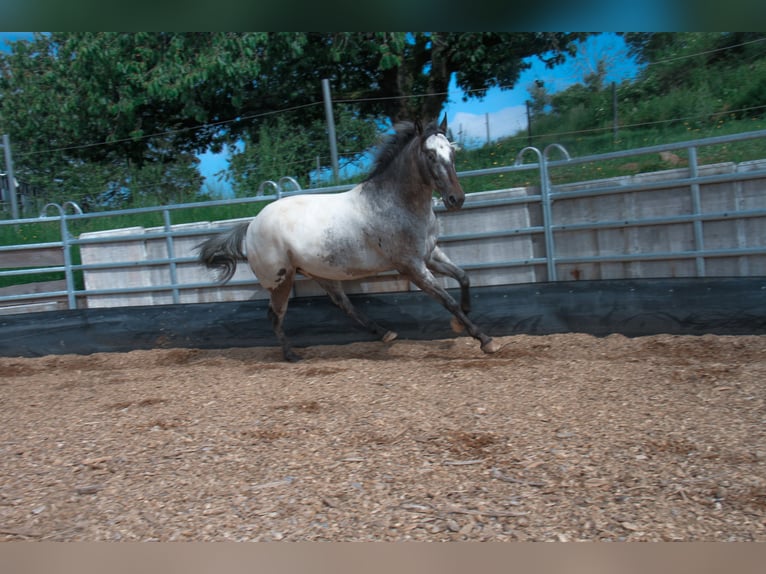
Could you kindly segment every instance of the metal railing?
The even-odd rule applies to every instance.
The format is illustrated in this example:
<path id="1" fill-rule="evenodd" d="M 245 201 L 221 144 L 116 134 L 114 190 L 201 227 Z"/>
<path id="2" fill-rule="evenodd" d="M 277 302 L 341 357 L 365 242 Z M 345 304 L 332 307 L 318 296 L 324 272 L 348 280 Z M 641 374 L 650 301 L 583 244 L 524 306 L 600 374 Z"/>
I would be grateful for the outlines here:
<path id="1" fill-rule="evenodd" d="M 766 169 L 758 168 L 747 171 L 701 175 L 697 151 L 701 147 L 739 142 L 766 137 L 766 130 L 641 148 L 577 158 L 571 156 L 561 145 L 553 144 L 542 150 L 531 146 L 521 149 L 512 165 L 460 172 L 461 179 L 535 169 L 539 176 L 539 192 L 516 197 L 472 196 L 462 210 L 523 204 L 539 206 L 542 223 L 496 231 L 441 236 L 440 241 L 445 244 L 472 239 L 498 239 L 522 236 L 542 236 L 544 247 L 541 255 L 497 262 L 465 261 L 459 263 L 468 270 L 502 266 L 515 267 L 544 265 L 546 281 L 558 281 L 561 265 L 683 259 L 694 259 L 697 276 L 706 276 L 706 261 L 710 258 L 736 256 L 766 255 L 766 245 L 762 244 L 723 249 L 706 249 L 703 229 L 704 223 L 736 219 L 747 220 L 766 216 L 766 182 L 763 192 L 764 201 L 757 208 L 702 212 L 700 198 L 700 186 L 725 183 L 741 183 L 766 178 Z M 90 213 L 83 213 L 74 202 L 46 205 L 38 218 L 0 220 L 0 226 L 20 226 L 47 221 L 57 221 L 60 225 L 60 241 L 0 246 L 0 263 L 4 253 L 52 249 L 62 249 L 61 265 L 15 268 L 0 269 L 0 276 L 32 275 L 55 272 L 65 274 L 65 288 L 51 292 L 0 294 L 0 306 L 47 298 L 65 297 L 68 309 L 78 308 L 78 298 L 87 295 L 106 295 L 132 293 L 169 293 L 173 303 L 178 303 L 184 290 L 216 287 L 215 281 L 188 283 L 179 282 L 177 270 L 179 265 L 195 262 L 195 257 L 176 257 L 176 239 L 208 236 L 212 229 L 174 229 L 173 215 L 183 210 L 256 203 L 302 193 L 329 193 L 349 190 L 353 185 L 345 185 L 302 190 L 294 179 L 286 177 L 277 182 L 269 181 L 261 184 L 258 195 L 254 197 Z M 674 252 L 652 252 L 588 255 L 561 255 L 557 246 L 560 234 L 580 230 L 604 230 L 670 224 L 692 224 L 694 249 Z M 622 181 L 611 184 L 590 185 L 583 189 L 569 189 L 571 185 L 552 185 L 550 173 L 562 167 L 644 155 L 684 149 L 688 158 L 687 175 L 656 181 L 634 183 Z M 690 194 L 692 210 L 688 213 L 637 218 L 560 223 L 555 220 L 554 204 L 568 200 L 668 189 L 677 189 Z M 82 246 L 152 239 L 165 240 L 167 257 L 137 261 L 116 261 L 86 264 L 74 263 L 73 250 Z M 73 237 L 69 225 L 78 220 L 160 212 L 163 223 L 161 228 L 146 233 L 93 238 Z M 169 283 L 136 287 L 116 287 L 101 289 L 76 289 L 76 272 L 130 268 L 139 266 L 169 269 Z M 233 281 L 230 286 L 257 285 L 257 280 Z M 530 154 L 536 157 L 536 163 L 522 163 Z M 555 151 L 562 159 L 551 160 L 548 156 Z M 444 211 L 441 206 L 435 205 L 435 212 Z"/>

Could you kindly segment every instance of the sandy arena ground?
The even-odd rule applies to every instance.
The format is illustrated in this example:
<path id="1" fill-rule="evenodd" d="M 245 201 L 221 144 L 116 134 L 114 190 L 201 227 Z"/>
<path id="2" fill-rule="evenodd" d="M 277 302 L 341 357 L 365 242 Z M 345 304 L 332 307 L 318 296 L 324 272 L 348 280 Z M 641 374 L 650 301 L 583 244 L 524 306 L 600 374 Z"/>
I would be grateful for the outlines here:
<path id="1" fill-rule="evenodd" d="M 486 357 L 469 337 L 423 342 L 366 343 L 298 349 L 306 359 L 298 364 L 283 364 L 278 349 L 178 350 L 0 359 L 0 540 L 283 540 L 287 541 L 418 540 L 605 540 L 766 541 L 766 336 L 643 337 L 556 335 L 501 337 L 502 351 Z"/>

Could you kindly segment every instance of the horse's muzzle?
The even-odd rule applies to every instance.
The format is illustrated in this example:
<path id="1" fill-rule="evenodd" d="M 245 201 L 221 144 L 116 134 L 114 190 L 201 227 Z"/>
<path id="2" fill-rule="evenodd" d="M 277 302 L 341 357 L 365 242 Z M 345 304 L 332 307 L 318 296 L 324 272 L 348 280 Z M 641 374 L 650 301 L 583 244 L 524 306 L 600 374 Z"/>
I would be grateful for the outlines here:
<path id="1" fill-rule="evenodd" d="M 450 194 L 442 198 L 446 209 L 450 211 L 455 210 L 461 208 L 464 202 L 465 198 L 464 194 L 457 195 L 455 194 Z"/>

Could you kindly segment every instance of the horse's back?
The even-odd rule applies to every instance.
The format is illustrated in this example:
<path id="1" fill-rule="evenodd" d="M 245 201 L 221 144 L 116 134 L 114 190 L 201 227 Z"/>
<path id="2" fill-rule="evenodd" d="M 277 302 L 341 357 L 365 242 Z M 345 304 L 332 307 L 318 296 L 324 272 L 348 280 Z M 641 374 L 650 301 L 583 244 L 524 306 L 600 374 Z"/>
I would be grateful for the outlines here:
<path id="1" fill-rule="evenodd" d="M 283 198 L 266 206 L 251 224 L 252 233 L 262 241 L 275 241 L 291 239 L 297 242 L 319 242 L 330 230 L 347 229 L 349 234 L 357 231 L 363 217 L 355 189 L 344 193 L 331 194 L 296 195 Z"/>
<path id="2" fill-rule="evenodd" d="M 264 285 L 268 287 L 270 275 L 276 282 L 279 271 L 300 271 L 307 275 L 325 279 L 344 280 L 372 275 L 391 267 L 388 261 L 368 240 L 366 231 L 369 216 L 359 192 L 359 187 L 346 192 L 334 194 L 297 195 L 283 198 L 266 206 L 250 225 L 247 241 L 247 251 L 251 266 Z"/>

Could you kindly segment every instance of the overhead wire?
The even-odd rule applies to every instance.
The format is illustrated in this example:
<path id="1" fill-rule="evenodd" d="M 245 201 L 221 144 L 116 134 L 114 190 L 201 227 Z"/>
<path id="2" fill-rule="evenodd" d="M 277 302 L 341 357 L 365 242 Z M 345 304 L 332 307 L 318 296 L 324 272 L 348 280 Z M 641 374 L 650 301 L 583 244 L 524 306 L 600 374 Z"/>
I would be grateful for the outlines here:
<path id="1" fill-rule="evenodd" d="M 734 45 L 698 52 L 692 54 L 682 55 L 658 60 L 645 64 L 648 66 L 658 65 L 662 64 L 695 57 L 742 47 L 755 43 L 766 41 L 766 37 L 746 41 L 735 45 Z"/>

